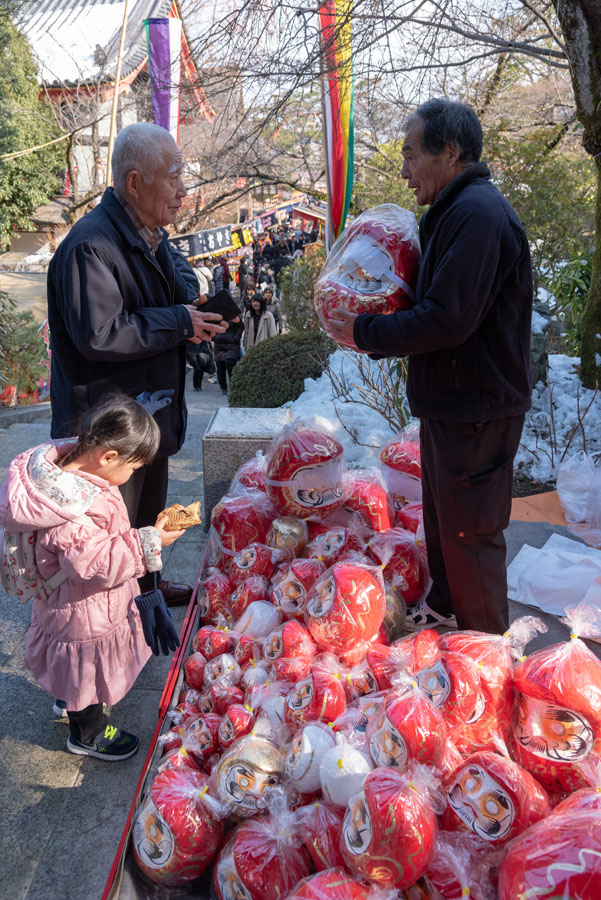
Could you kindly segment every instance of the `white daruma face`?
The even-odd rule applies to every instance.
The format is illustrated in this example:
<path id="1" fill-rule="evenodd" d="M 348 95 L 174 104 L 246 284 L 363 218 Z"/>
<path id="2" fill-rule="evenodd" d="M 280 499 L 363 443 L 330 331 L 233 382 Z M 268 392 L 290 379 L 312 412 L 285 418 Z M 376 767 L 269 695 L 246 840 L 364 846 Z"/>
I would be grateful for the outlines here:
<path id="1" fill-rule="evenodd" d="M 487 841 L 499 840 L 507 834 L 515 818 L 515 811 L 513 802 L 504 788 L 500 785 L 479 765 L 470 765 L 467 769 L 463 770 L 455 780 L 448 793 L 448 803 L 460 819 L 480 838 Z"/>
<path id="2" fill-rule="evenodd" d="M 351 854 L 355 856 L 361 855 L 367 851 L 372 839 L 372 823 L 364 792 L 362 791 L 350 799 L 343 823 L 343 837 L 346 847 Z"/>
<path id="3" fill-rule="evenodd" d="M 517 735 L 520 745 L 535 755 L 547 760 L 559 762 L 575 762 L 581 760 L 589 754 L 594 744 L 594 735 L 591 726 L 582 714 L 555 705 L 546 701 L 535 699 L 520 692 L 518 700 L 518 714 Z"/>

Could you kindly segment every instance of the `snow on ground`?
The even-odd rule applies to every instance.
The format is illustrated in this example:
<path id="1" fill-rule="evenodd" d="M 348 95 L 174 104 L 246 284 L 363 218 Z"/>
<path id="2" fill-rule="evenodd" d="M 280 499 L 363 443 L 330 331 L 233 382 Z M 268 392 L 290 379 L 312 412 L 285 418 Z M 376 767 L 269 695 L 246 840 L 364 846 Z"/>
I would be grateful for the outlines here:
<path id="1" fill-rule="evenodd" d="M 516 458 L 516 468 L 533 479 L 545 482 L 554 482 L 564 451 L 567 458 L 582 449 L 595 453 L 601 452 L 601 394 L 582 388 L 577 371 L 580 362 L 578 358 L 557 354 L 549 357 L 549 385 L 538 384 L 533 391 L 532 409 L 527 415 L 521 445 Z M 379 449 L 394 433 L 382 415 L 357 401 L 349 403 L 336 399 L 332 382 L 326 371 L 319 379 L 306 379 L 304 392 L 294 403 L 288 404 L 296 417 L 320 420 L 330 426 L 343 446 L 347 463 L 353 467 L 377 464 Z M 336 351 L 330 359 L 330 368 L 338 377 L 342 371 L 349 383 L 356 384 L 358 380 L 357 368 L 342 351 Z M 355 398 L 360 397 L 355 387 L 351 392 Z M 379 364 L 365 359 L 366 364 L 375 366 Z"/>

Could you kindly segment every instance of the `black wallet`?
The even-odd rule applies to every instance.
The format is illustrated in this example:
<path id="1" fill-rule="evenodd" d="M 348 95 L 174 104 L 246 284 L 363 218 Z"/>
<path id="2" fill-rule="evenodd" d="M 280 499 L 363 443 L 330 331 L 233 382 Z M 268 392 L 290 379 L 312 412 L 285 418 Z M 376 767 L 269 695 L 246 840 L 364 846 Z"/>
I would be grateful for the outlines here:
<path id="1" fill-rule="evenodd" d="M 195 304 L 197 309 L 201 312 L 208 312 L 220 314 L 225 321 L 230 321 L 238 316 L 241 316 L 241 312 L 228 289 L 222 289 L 213 296 L 208 298 L 206 302 L 202 304 Z"/>

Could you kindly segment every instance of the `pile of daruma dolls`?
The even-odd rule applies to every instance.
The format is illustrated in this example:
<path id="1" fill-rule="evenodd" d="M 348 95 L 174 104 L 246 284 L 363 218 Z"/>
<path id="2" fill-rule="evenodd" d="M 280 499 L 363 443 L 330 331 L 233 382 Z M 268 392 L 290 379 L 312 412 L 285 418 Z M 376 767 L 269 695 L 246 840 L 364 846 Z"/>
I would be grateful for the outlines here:
<path id="1" fill-rule="evenodd" d="M 185 680 L 158 774 L 141 804 L 133 830 L 132 850 L 143 879 L 154 883 L 155 896 L 202 896 L 209 878 L 211 895 L 219 900 L 391 900 L 395 898 L 471 898 L 599 900 L 601 891 L 601 663 L 576 634 L 586 634 L 587 608 L 572 611 L 570 640 L 523 656 L 526 643 L 546 626 L 529 616 L 517 621 L 506 635 L 426 629 L 400 638 L 405 611 L 428 591 L 427 559 L 420 535 L 419 502 L 403 506 L 384 470 L 392 468 L 392 484 L 419 487 L 419 448 L 416 433 L 401 434 L 382 450 L 381 469 L 345 471 L 342 446 L 331 433 L 301 420 L 283 429 L 265 458 L 257 457 L 240 468 L 229 492 L 212 511 L 210 562 L 199 602 L 202 623 L 184 665 Z"/>

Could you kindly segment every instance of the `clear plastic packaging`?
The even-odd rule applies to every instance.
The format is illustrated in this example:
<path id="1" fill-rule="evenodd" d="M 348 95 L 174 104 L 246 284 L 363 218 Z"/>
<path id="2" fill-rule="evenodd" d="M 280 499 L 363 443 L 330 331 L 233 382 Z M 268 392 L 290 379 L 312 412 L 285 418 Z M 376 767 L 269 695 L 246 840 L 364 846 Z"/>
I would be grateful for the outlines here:
<path id="1" fill-rule="evenodd" d="M 132 832 L 132 850 L 137 865 L 151 881 L 165 885 L 183 885 L 195 880 L 212 862 L 221 844 L 224 831 L 222 806 L 208 793 L 208 778 L 201 773 L 185 769 L 169 768 L 158 775 L 137 813 Z"/>
<path id="2" fill-rule="evenodd" d="M 342 505 L 343 499 L 342 477 L 344 469 L 343 447 L 333 435 L 307 421 L 297 420 L 284 428 L 279 436 L 275 438 L 270 448 L 267 460 L 266 485 L 267 495 L 281 515 L 296 516 L 305 519 L 309 517 L 326 518 L 333 510 Z"/>
<path id="3" fill-rule="evenodd" d="M 311 722 L 333 722 L 346 708 L 346 698 L 343 683 L 343 674 L 335 657 L 325 659 L 320 657 L 312 663 L 309 675 L 304 679 L 296 683 L 286 698 L 285 711 L 286 722 L 292 727 Z"/>
<path id="4" fill-rule="evenodd" d="M 373 769 L 373 764 L 368 753 L 360 748 L 357 744 L 350 741 L 339 731 L 336 735 L 336 745 L 326 751 L 322 757 L 319 767 L 322 793 L 325 799 L 337 806 L 344 808 L 352 797 L 360 788 L 366 775 Z"/>
<path id="5" fill-rule="evenodd" d="M 232 617 L 236 620 L 241 617 L 244 612 L 251 603 L 257 601 L 269 601 L 269 581 L 262 575 L 250 575 L 238 585 L 232 593 L 230 599 L 230 606 Z"/>
<path id="6" fill-rule="evenodd" d="M 304 837 L 305 845 L 311 857 L 316 871 L 322 871 L 335 867 L 344 867 L 344 861 L 340 848 L 340 839 L 344 814 L 344 809 L 322 800 L 318 800 L 297 809 L 295 815 L 297 823 Z"/>
<path id="7" fill-rule="evenodd" d="M 407 503 L 420 502 L 422 497 L 421 478 L 421 467 L 419 433 L 419 425 L 413 423 L 385 444 L 380 453 L 379 458 L 385 483 L 391 496 L 394 511 L 398 514 Z"/>
<path id="8" fill-rule="evenodd" d="M 464 900 L 469 897 L 473 900 L 498 900 L 496 885 L 496 878 L 501 851 L 483 845 L 477 846 L 467 833 L 440 831 L 437 836 L 432 860 L 427 871 L 427 876 L 443 900 Z"/>
<path id="9" fill-rule="evenodd" d="M 255 455 L 240 465 L 233 478 L 229 490 L 228 494 L 244 493 L 249 490 L 265 492 L 265 482 L 266 458 L 262 451 L 258 451 Z"/>
<path id="10" fill-rule="evenodd" d="M 285 552 L 256 541 L 249 544 L 236 553 L 231 563 L 229 575 L 233 585 L 238 586 L 251 576 L 261 575 L 269 580 L 280 563 L 285 560 Z"/>
<path id="11" fill-rule="evenodd" d="M 373 469 L 351 470 L 343 475 L 344 499 L 344 508 L 350 511 L 359 513 L 367 526 L 375 532 L 385 531 L 392 527 L 394 514 L 391 501 L 386 484 L 380 471 L 374 468 Z"/>
<path id="12" fill-rule="evenodd" d="M 551 809 L 547 793 L 536 780 L 517 763 L 494 752 L 483 751 L 471 755 L 464 761 L 447 781 L 447 804 L 442 817 L 442 827 L 449 831 L 466 830 L 478 841 L 483 841 L 499 847 L 505 844 L 533 824 L 548 815 Z"/>
<path id="13" fill-rule="evenodd" d="M 285 552 L 288 560 L 301 557 L 309 540 L 309 534 L 306 520 L 293 516 L 282 516 L 274 519 L 269 530 L 266 541 L 268 545 Z"/>
<path id="14" fill-rule="evenodd" d="M 214 506 L 211 516 L 211 522 L 218 538 L 222 552 L 231 557 L 253 542 L 265 543 L 266 536 L 275 513 L 265 494 L 259 491 L 248 490 L 234 495 L 227 494 Z"/>
<path id="15" fill-rule="evenodd" d="M 287 619 L 294 618 L 304 621 L 304 613 L 309 591 L 326 570 L 325 564 L 317 559 L 296 559 L 276 573 L 272 581 L 270 596 L 271 600 Z"/>
<path id="16" fill-rule="evenodd" d="M 301 727 L 294 736 L 286 755 L 284 771 L 286 780 L 303 795 L 321 790 L 321 783 L 319 769 L 321 761 L 326 752 L 336 745 L 336 736 L 330 727 L 317 723 L 311 723 Z"/>
<path id="17" fill-rule="evenodd" d="M 306 545 L 304 553 L 306 558 L 315 558 L 323 562 L 326 566 L 330 566 L 347 554 L 351 551 L 362 551 L 364 547 L 363 543 L 355 532 L 345 527 L 333 525 L 330 529 L 317 535 Z"/>
<path id="18" fill-rule="evenodd" d="M 598 762 L 601 755 L 601 662 L 579 637 L 601 632 L 601 614 L 598 609 L 582 604 L 568 611 L 565 621 L 571 629 L 571 640 L 538 650 L 518 664 L 514 672 L 514 682 L 518 697 L 518 713 L 512 733 L 512 756 L 550 791 L 572 791 L 590 784 L 590 766 Z"/>
<path id="19" fill-rule="evenodd" d="M 279 785 L 283 775 L 284 757 L 276 745 L 271 741 L 261 735 L 250 733 L 234 742 L 228 750 L 223 754 L 212 772 L 216 795 L 227 807 L 230 813 L 239 818 L 248 818 L 266 810 L 269 790 Z"/>
<path id="20" fill-rule="evenodd" d="M 417 223 L 413 213 L 392 203 L 386 203 L 365 211 L 355 219 L 333 245 L 315 287 L 314 301 L 316 311 L 324 329 L 328 332 L 330 319 L 339 308 L 356 313 L 388 314 L 412 307 L 415 297 L 415 288 L 421 253 L 417 233 Z M 350 341 L 347 346 L 356 349 Z"/>
<path id="21" fill-rule="evenodd" d="M 425 596 L 431 585 L 428 567 L 426 548 L 412 533 L 400 528 L 394 528 L 373 536 L 369 542 L 368 552 L 383 569 L 384 578 L 391 583 L 397 592 L 401 595 L 408 606 L 414 606 Z"/>
<path id="22" fill-rule="evenodd" d="M 305 615 L 305 620 L 312 637 L 321 648 L 338 654 L 345 663 L 352 665 L 362 660 L 375 639 L 383 622 L 386 609 L 386 595 L 381 571 L 378 567 L 361 565 L 349 560 L 336 563 L 315 583 L 309 595 Z"/>
<path id="23" fill-rule="evenodd" d="M 316 646 L 305 626 L 298 621 L 290 620 L 280 625 L 266 636 L 262 641 L 263 656 L 268 666 L 270 677 L 275 680 L 283 680 L 296 682 L 304 678 L 308 675 L 316 650 Z"/>
<path id="24" fill-rule="evenodd" d="M 198 594 L 198 603 L 201 621 L 206 624 L 215 624 L 230 615 L 230 607 L 229 600 L 233 587 L 228 576 L 212 565 L 208 570 L 207 576 L 203 581 Z"/>

